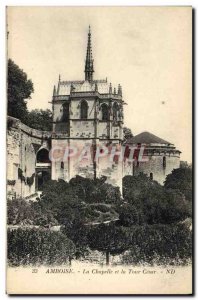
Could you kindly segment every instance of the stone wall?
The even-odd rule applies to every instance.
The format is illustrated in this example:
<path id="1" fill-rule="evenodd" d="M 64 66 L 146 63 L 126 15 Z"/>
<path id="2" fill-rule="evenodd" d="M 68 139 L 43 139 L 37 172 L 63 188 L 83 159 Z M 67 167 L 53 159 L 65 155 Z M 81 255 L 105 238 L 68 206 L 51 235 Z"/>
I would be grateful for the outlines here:
<path id="1" fill-rule="evenodd" d="M 58 156 L 55 155 L 56 151 L 53 151 L 53 155 L 57 161 L 52 161 L 52 179 L 56 180 L 61 179 L 68 181 L 77 175 L 84 177 L 93 179 L 95 175 L 97 177 L 106 176 L 107 178 L 107 182 L 120 187 L 120 191 L 122 188 L 122 181 L 123 167 L 122 161 L 118 162 L 114 159 L 110 160 L 110 153 L 106 153 L 105 157 L 99 157 L 97 161 L 93 159 L 93 139 L 84 139 L 86 140 L 78 139 L 80 140 L 66 139 L 61 140 L 59 139 L 52 139 L 52 149 L 60 148 L 67 151 L 67 147 L 73 147 L 77 150 L 76 154 L 68 159 L 66 156 L 64 160 L 64 153 L 59 152 Z M 118 142 L 108 143 L 104 141 L 103 142 L 96 138 L 95 142 L 97 147 L 100 149 L 104 147 L 110 151 L 112 147 L 116 147 L 119 146 Z"/>
<path id="2" fill-rule="evenodd" d="M 7 138 L 7 195 L 9 199 L 17 198 L 21 197 L 22 198 L 27 197 L 35 193 L 36 173 L 36 156 L 37 152 L 44 142 L 49 139 L 50 133 L 37 130 L 31 128 L 25 125 L 18 120 L 14 118 L 8 117 Z"/>
<path id="3" fill-rule="evenodd" d="M 168 152 L 164 153 L 163 152 L 159 154 L 145 155 L 145 157 L 143 157 L 149 161 L 143 162 L 139 162 L 139 165 L 136 161 L 134 164 L 133 170 L 133 174 L 136 175 L 140 173 L 144 173 L 150 177 L 151 175 L 153 179 L 157 181 L 161 184 L 163 184 L 165 180 L 167 175 L 171 173 L 173 169 L 179 168 L 180 164 L 180 157 L 178 153 L 176 153 Z M 163 161 L 165 157 L 165 165 L 164 165 Z"/>

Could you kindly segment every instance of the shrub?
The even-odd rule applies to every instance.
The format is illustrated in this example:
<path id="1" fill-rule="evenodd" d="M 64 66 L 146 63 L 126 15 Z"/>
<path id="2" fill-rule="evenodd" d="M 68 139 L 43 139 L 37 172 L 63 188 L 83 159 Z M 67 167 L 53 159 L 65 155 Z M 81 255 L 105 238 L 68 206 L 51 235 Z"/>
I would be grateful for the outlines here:
<path id="1" fill-rule="evenodd" d="M 191 211 L 189 203 L 185 198 L 182 193 L 178 190 L 172 190 L 162 186 L 158 183 L 149 179 L 146 175 L 142 174 L 136 176 L 125 176 L 123 179 L 123 193 L 125 201 L 128 205 L 128 209 L 121 211 L 122 214 L 121 217 L 123 224 L 139 224 L 143 223 L 150 224 L 170 224 L 175 222 L 184 220 L 186 218 L 191 216 Z M 133 217 L 130 217 L 130 212 L 130 210 Z"/>
<path id="2" fill-rule="evenodd" d="M 81 257 L 85 257 L 89 252 L 88 243 L 88 234 L 90 229 L 89 226 L 86 226 L 77 219 L 73 223 L 68 225 L 69 226 L 63 226 L 61 230 L 75 245 L 76 249 L 75 255 L 76 259 L 77 259 Z"/>
<path id="3" fill-rule="evenodd" d="M 7 252 L 9 265 L 13 266 L 26 265 L 43 265 L 64 264 L 71 260 L 75 252 L 75 247 L 72 241 L 68 239 L 65 235 L 59 232 L 52 232 L 48 230 L 28 229 L 18 229 L 16 230 L 8 230 L 7 240 L 8 246 L 8 250 Z"/>
<path id="4" fill-rule="evenodd" d="M 39 225 L 43 226 L 48 225 L 58 225 L 58 223 L 53 214 L 51 210 L 48 210 L 41 206 L 41 205 L 38 201 L 32 202 L 34 201 L 29 201 L 22 199 L 16 199 L 14 200 L 8 200 L 7 209 L 7 222 L 8 224 L 17 225 L 27 224 L 34 225 Z"/>
<path id="5" fill-rule="evenodd" d="M 136 206 L 128 204 L 125 204 L 121 206 L 119 210 L 119 219 L 122 225 L 124 226 L 128 226 L 142 224 L 144 221 L 142 214 L 142 211 L 137 209 Z"/>
<path id="6" fill-rule="evenodd" d="M 156 224 L 158 225 L 134 226 L 125 229 L 128 231 L 128 238 L 130 241 L 129 251 L 122 256 L 122 262 L 126 264 L 142 264 L 146 263 L 153 264 L 162 264 L 166 263 L 171 264 L 184 264 L 191 259 L 192 243 L 192 238 L 191 233 L 187 227 L 183 224 L 171 225 L 162 225 Z"/>
<path id="7" fill-rule="evenodd" d="M 178 190 L 184 194 L 186 199 L 191 202 L 192 200 L 192 168 L 188 167 L 181 167 L 183 168 L 173 169 L 171 173 L 172 174 L 168 174 L 164 183 L 165 188 L 168 189 Z"/>
<path id="8" fill-rule="evenodd" d="M 19 224 L 23 221 L 29 219 L 31 224 L 31 222 L 33 214 L 33 210 L 31 209 L 30 204 L 26 201 L 22 199 L 17 199 L 15 200 L 8 200 L 7 205 L 7 223 L 15 225 L 15 224 Z"/>
<path id="9" fill-rule="evenodd" d="M 104 204 L 91 204 L 91 207 L 103 213 L 109 212 L 111 208 Z"/>

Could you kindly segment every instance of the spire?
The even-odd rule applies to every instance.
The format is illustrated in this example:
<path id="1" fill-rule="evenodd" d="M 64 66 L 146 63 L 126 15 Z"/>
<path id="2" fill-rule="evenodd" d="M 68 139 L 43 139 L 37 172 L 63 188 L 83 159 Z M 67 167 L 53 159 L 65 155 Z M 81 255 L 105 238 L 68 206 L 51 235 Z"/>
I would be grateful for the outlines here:
<path id="1" fill-rule="evenodd" d="M 93 65 L 92 53 L 91 42 L 91 30 L 89 25 L 88 40 L 87 45 L 87 49 L 85 65 L 85 80 L 92 81 L 93 79 L 93 74 L 94 70 Z"/>

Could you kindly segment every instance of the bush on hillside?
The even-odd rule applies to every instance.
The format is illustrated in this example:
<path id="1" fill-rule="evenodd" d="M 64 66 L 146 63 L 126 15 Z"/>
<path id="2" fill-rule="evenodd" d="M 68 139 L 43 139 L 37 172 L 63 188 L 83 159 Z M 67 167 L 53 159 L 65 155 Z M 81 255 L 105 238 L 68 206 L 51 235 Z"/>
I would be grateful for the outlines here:
<path id="1" fill-rule="evenodd" d="M 74 243 L 70 240 L 63 234 L 59 232 L 51 232 L 50 230 L 26 229 L 19 229 L 15 230 L 8 230 L 7 239 L 7 243 L 8 247 L 7 251 L 8 259 L 8 264 L 12 266 L 29 265 L 56 265 L 67 264 L 73 258 L 75 251 L 75 247 Z"/>

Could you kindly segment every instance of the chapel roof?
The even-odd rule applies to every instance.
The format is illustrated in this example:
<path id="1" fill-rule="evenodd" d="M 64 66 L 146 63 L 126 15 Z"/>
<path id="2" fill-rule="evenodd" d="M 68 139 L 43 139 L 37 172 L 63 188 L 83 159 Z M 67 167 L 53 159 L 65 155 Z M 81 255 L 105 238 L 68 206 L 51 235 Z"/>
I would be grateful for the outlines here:
<path id="1" fill-rule="evenodd" d="M 171 145 L 173 144 L 169 142 L 149 132 L 146 132 L 146 131 L 128 139 L 127 142 L 129 144 L 164 144 Z"/>
<path id="2" fill-rule="evenodd" d="M 60 95 L 70 95 L 71 90 L 71 86 L 74 92 L 91 92 L 95 91 L 97 84 L 97 89 L 100 94 L 108 94 L 109 92 L 109 84 L 106 79 L 104 80 L 94 80 L 90 82 L 86 80 L 80 81 L 62 81 L 59 83 L 59 87 L 57 90 L 57 96 Z"/>

